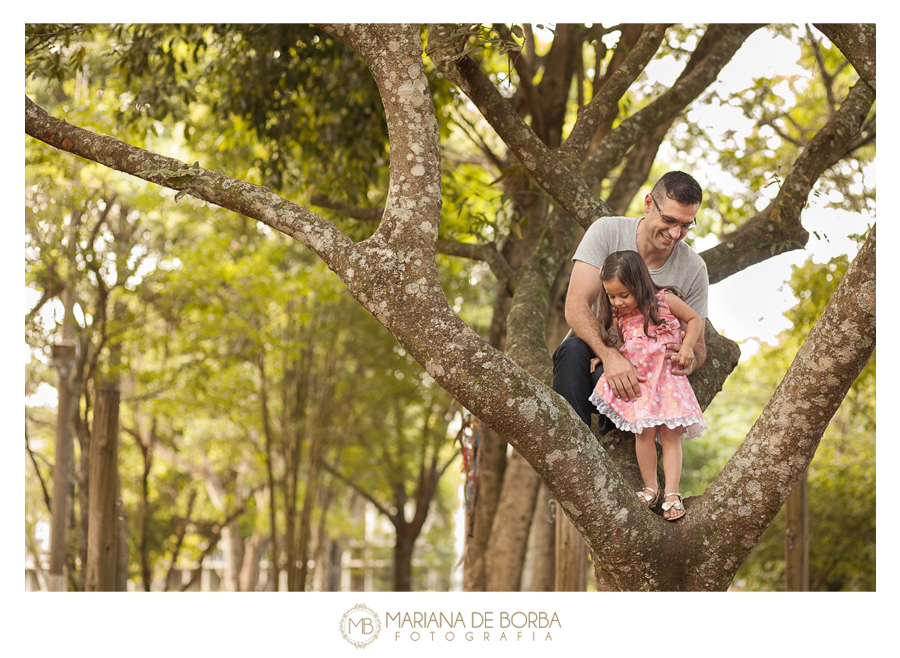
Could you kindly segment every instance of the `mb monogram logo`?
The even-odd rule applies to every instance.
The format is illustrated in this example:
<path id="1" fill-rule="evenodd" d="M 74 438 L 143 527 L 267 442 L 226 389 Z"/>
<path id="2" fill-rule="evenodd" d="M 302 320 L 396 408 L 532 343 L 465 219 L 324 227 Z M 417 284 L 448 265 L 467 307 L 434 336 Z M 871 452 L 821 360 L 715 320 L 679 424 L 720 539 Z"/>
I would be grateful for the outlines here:
<path id="1" fill-rule="evenodd" d="M 343 615 L 340 625 L 341 633 L 346 640 L 358 648 L 363 648 L 375 640 L 381 630 L 381 621 L 376 613 L 363 604 L 357 604 Z"/>

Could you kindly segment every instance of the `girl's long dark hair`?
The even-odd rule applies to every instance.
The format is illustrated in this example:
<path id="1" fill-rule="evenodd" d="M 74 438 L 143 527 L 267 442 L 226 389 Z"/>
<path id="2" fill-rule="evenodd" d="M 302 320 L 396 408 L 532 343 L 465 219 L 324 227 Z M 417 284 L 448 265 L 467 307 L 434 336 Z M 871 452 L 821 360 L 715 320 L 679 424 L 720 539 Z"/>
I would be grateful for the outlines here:
<path id="1" fill-rule="evenodd" d="M 652 281 L 649 271 L 644 261 L 636 251 L 619 251 L 609 255 L 604 262 L 600 275 L 601 284 L 616 278 L 634 297 L 637 303 L 637 309 L 642 315 L 644 319 L 643 327 L 645 335 L 649 336 L 649 324 L 659 325 L 661 321 L 659 317 L 659 307 L 656 295 L 661 288 Z M 613 345 L 610 333 L 616 311 L 612 306 L 604 290 L 600 289 L 598 313 L 601 329 L 601 338 L 606 345 Z M 683 296 L 677 288 L 666 285 L 665 289 L 681 297 Z"/>

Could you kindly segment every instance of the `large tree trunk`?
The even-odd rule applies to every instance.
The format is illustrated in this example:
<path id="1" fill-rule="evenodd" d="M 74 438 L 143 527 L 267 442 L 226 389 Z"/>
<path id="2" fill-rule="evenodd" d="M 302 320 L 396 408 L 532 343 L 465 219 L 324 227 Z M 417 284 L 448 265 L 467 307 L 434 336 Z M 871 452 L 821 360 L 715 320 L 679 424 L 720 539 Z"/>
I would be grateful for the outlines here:
<path id="1" fill-rule="evenodd" d="M 318 492 L 320 515 L 314 538 L 315 542 L 314 554 L 316 567 L 313 576 L 313 585 L 312 589 L 320 591 L 336 591 L 339 587 L 339 553 L 336 542 L 329 537 L 326 531 L 326 520 L 333 496 L 333 486 L 330 481 L 329 484 L 320 486 Z"/>
<path id="2" fill-rule="evenodd" d="M 77 350 L 73 340 L 75 332 L 75 321 L 73 312 L 75 297 L 72 282 L 63 292 L 64 318 L 62 328 L 62 343 L 53 347 L 53 364 L 59 375 L 57 387 L 58 392 L 56 442 L 56 459 L 54 465 L 51 523 L 50 563 L 47 582 L 49 591 L 66 591 L 65 567 L 67 550 L 68 525 L 72 501 L 70 491 L 74 467 L 73 421 L 78 412 L 80 387 L 81 381 L 77 370 L 78 359 Z M 82 514 L 85 518 L 87 506 L 82 505 Z M 74 255 L 70 253 L 70 260 L 74 265 Z M 70 235 L 75 236 L 74 226 Z M 83 536 L 86 542 L 86 531 Z"/>
<path id="3" fill-rule="evenodd" d="M 116 516 L 117 549 L 116 564 L 115 591 L 127 591 L 128 582 L 130 573 L 129 566 L 128 527 L 127 523 L 128 517 L 123 508 L 122 498 L 121 475 L 117 473 Z"/>
<path id="4" fill-rule="evenodd" d="M 294 361 L 284 375 L 282 413 L 284 420 L 281 426 L 285 428 L 283 443 L 285 459 L 285 474 L 283 487 L 285 514 L 285 542 L 287 585 L 288 591 L 300 591 L 299 554 L 299 532 L 297 511 L 301 460 L 304 445 L 303 438 L 303 427 L 308 422 L 307 407 L 311 380 L 315 375 L 312 363 L 312 348 L 310 344 L 300 358 Z"/>
<path id="5" fill-rule="evenodd" d="M 222 529 L 220 543 L 225 556 L 225 568 L 222 583 L 224 591 L 233 592 L 240 592 L 240 576 L 245 555 L 244 548 L 244 543 L 240 533 L 240 524 L 238 520 L 234 520 Z"/>

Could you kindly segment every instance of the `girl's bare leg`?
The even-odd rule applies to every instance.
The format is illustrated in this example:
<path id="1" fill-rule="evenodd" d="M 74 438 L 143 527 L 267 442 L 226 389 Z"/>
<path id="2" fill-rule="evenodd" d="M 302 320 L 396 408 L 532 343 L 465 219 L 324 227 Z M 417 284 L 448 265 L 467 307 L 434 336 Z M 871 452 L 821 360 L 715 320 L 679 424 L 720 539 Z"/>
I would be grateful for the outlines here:
<path id="1" fill-rule="evenodd" d="M 653 489 L 655 492 L 659 487 L 657 479 L 657 456 L 655 438 L 658 428 L 654 427 L 646 429 L 640 434 L 635 434 L 636 446 L 636 455 L 644 486 Z"/>
<path id="2" fill-rule="evenodd" d="M 672 502 L 678 498 L 669 494 L 679 492 L 680 480 L 682 469 L 682 454 L 681 428 L 671 429 L 662 424 L 658 429 L 662 448 L 662 459 L 666 485 L 665 487 L 666 493 L 665 502 Z M 665 519 L 677 515 L 673 509 L 664 513 Z"/>

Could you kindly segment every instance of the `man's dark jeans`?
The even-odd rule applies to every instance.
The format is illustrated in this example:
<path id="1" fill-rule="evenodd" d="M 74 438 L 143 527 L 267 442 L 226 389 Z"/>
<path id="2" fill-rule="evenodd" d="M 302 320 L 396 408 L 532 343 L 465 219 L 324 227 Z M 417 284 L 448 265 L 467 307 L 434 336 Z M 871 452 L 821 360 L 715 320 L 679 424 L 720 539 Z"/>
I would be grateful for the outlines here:
<path id="1" fill-rule="evenodd" d="M 599 414 L 595 406 L 590 402 L 589 398 L 603 371 L 602 363 L 598 365 L 594 372 L 590 373 L 590 361 L 595 355 L 589 346 L 581 339 L 573 335 L 562 342 L 553 355 L 553 389 L 569 402 L 576 412 L 590 428 L 591 422 L 591 414 L 597 414 L 600 435 L 605 434 L 616 427 L 608 417 Z"/>

